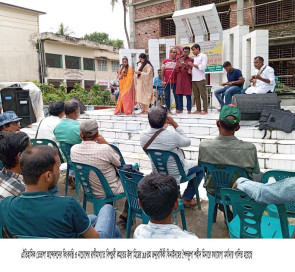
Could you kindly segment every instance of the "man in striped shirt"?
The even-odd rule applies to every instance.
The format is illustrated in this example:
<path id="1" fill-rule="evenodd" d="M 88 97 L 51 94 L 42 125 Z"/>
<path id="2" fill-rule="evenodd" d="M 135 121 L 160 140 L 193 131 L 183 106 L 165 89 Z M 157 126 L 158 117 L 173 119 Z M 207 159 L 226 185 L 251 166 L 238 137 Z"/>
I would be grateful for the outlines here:
<path id="1" fill-rule="evenodd" d="M 2 162 L 4 167 L 0 173 L 0 201 L 7 197 L 12 195 L 17 196 L 21 194 L 25 189 L 25 185 L 21 174 L 20 165 L 20 155 L 30 144 L 29 138 L 27 134 L 19 131 L 10 132 L 0 133 L 0 159 Z"/>

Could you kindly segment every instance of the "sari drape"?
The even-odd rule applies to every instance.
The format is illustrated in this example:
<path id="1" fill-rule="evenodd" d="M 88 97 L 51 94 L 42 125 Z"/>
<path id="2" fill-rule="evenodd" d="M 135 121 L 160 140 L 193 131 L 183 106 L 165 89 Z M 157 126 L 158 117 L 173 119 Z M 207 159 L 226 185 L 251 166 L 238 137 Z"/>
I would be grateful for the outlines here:
<path id="1" fill-rule="evenodd" d="M 134 85 L 133 76 L 133 69 L 130 65 L 127 72 L 127 75 L 123 77 L 120 81 L 119 86 L 120 84 L 120 92 L 116 107 L 114 114 L 123 113 L 127 115 L 132 114 L 133 110 L 133 108 L 135 105 L 136 98 L 135 94 L 136 94 Z M 123 73 L 123 68 L 121 72 L 120 73 L 120 77 Z M 133 90 L 134 92 L 134 98 L 133 95 Z"/>

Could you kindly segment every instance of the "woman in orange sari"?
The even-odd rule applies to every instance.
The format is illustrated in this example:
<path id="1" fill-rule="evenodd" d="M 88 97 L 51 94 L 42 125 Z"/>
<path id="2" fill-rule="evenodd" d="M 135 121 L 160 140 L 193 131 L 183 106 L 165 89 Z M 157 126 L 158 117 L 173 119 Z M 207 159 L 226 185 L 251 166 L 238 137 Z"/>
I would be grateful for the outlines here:
<path id="1" fill-rule="evenodd" d="M 122 62 L 123 65 L 120 71 L 119 81 L 121 82 L 119 84 L 120 92 L 116 107 L 114 114 L 123 113 L 127 115 L 132 114 L 133 110 L 133 108 L 135 105 L 135 91 L 133 79 L 133 71 L 132 67 L 128 65 L 128 61 L 127 57 L 123 57 Z M 133 94 L 134 91 L 134 96 Z"/>

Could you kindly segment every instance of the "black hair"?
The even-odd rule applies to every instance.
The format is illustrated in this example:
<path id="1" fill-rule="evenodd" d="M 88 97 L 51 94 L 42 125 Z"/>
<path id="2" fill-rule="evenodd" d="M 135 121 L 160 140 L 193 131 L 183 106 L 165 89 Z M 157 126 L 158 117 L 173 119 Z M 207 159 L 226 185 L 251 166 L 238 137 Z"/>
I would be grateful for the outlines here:
<path id="1" fill-rule="evenodd" d="M 66 115 L 73 113 L 79 108 L 79 103 L 75 100 L 73 99 L 69 99 L 71 100 L 66 101 L 64 105 L 64 110 Z"/>
<path id="2" fill-rule="evenodd" d="M 166 121 L 167 117 L 167 108 L 162 106 L 159 106 L 151 108 L 148 114 L 148 117 L 149 123 L 152 128 L 157 128 L 155 129 L 161 128 L 163 127 Z"/>
<path id="3" fill-rule="evenodd" d="M 199 44 L 194 44 L 191 48 L 191 49 L 195 48 L 200 50 L 198 51 L 201 51 L 200 45 Z"/>
<path id="4" fill-rule="evenodd" d="M 147 215 L 152 219 L 159 220 L 167 218 L 173 210 L 176 201 L 178 197 L 178 187 L 176 182 L 174 178 L 170 176 L 162 174 L 156 173 L 152 173 L 145 177 L 139 182 L 137 190 L 138 192 L 138 197 L 140 201 L 142 208 Z"/>
<path id="5" fill-rule="evenodd" d="M 57 156 L 57 150 L 50 146 L 38 145 L 36 146 L 32 146 L 28 148 L 22 153 L 20 161 L 20 166 L 21 170 L 24 180 L 25 184 L 29 184 L 36 185 L 40 177 L 44 172 L 48 171 L 52 171 L 55 164 L 56 163 L 55 156 Z"/>
<path id="6" fill-rule="evenodd" d="M 239 124 L 240 123 L 235 123 L 233 124 L 226 122 L 222 120 L 219 120 L 220 122 L 221 127 L 226 130 L 231 131 L 235 131 Z"/>
<path id="7" fill-rule="evenodd" d="M 264 61 L 263 57 L 259 56 L 257 56 L 253 59 L 256 60 L 254 59 L 258 59 L 264 63 Z"/>
<path id="8" fill-rule="evenodd" d="M 183 52 L 185 50 L 189 50 L 190 52 L 190 47 L 186 46 L 183 48 Z"/>
<path id="9" fill-rule="evenodd" d="M 51 102 L 49 106 L 49 114 L 54 116 L 58 116 L 59 115 L 63 112 L 65 111 L 65 105 L 63 101 L 53 101 L 55 102 Z"/>
<path id="10" fill-rule="evenodd" d="M 0 133 L 0 159 L 2 162 L 5 168 L 8 169 L 14 168 L 17 164 L 16 156 L 20 153 L 21 153 L 28 147 L 29 143 L 29 137 L 26 133 L 19 131 L 15 131 L 9 132 L 10 131 L 6 132 Z"/>
<path id="11" fill-rule="evenodd" d="M 161 73 L 161 69 L 158 69 L 158 73 L 160 71 Z"/>
<path id="12" fill-rule="evenodd" d="M 152 67 L 153 75 L 154 77 L 154 70 L 153 66 L 149 60 L 147 59 L 147 55 L 145 53 L 141 53 L 139 56 L 139 58 L 145 59 L 144 60 L 144 61 L 141 65 L 141 66 L 138 71 L 142 71 L 146 65 L 147 64 L 148 64 Z M 139 79 L 140 75 L 140 74 L 138 74 L 137 76 Z"/>
<path id="13" fill-rule="evenodd" d="M 223 64 L 223 68 L 231 66 L 231 63 L 229 61 L 225 61 Z"/>

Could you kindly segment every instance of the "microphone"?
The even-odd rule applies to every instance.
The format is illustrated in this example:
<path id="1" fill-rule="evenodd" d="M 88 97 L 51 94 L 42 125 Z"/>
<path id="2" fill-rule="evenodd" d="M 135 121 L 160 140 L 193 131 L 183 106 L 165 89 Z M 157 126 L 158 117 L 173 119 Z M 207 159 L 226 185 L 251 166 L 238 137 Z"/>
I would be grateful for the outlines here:
<path id="1" fill-rule="evenodd" d="M 184 57 L 184 55 L 181 55 L 181 56 L 175 59 L 176 60 L 177 60 Z"/>
<path id="2" fill-rule="evenodd" d="M 137 65 L 141 62 L 139 61 L 135 64 Z"/>

